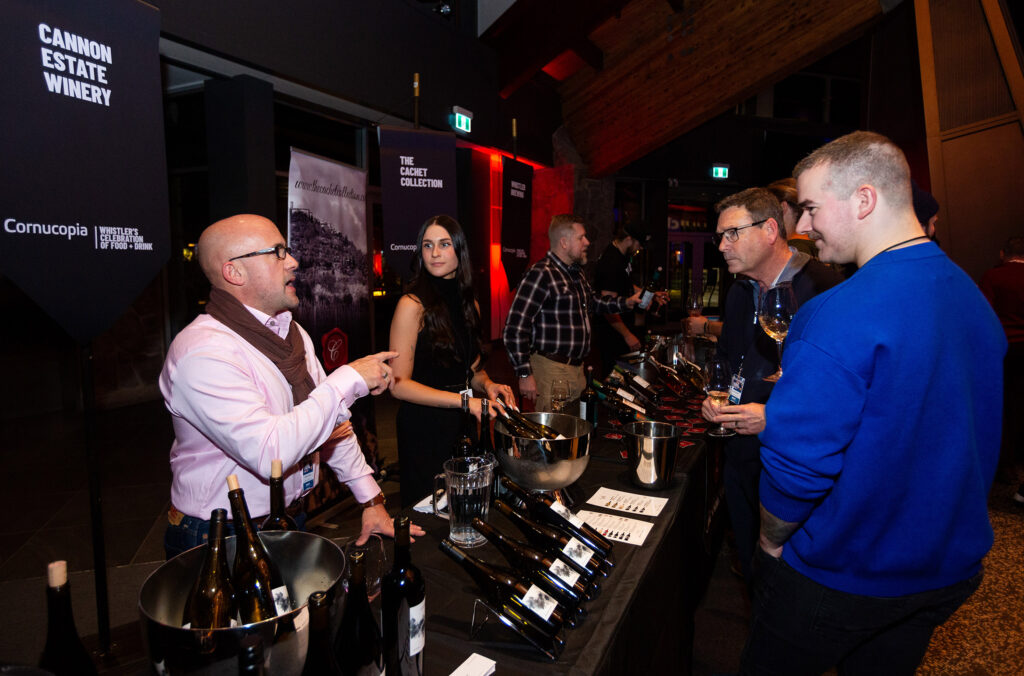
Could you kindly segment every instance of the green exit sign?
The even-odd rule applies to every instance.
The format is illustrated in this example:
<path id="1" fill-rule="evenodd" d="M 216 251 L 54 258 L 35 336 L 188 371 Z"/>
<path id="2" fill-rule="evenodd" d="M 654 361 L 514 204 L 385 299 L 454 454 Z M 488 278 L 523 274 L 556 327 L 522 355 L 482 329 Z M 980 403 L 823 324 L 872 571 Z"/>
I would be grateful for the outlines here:
<path id="1" fill-rule="evenodd" d="M 729 164 L 713 164 L 711 170 L 711 178 L 722 180 L 729 177 Z"/>
<path id="2" fill-rule="evenodd" d="M 471 133 L 473 113 L 466 109 L 457 106 L 453 106 L 453 112 L 451 117 L 452 121 L 452 125 L 454 129 L 463 133 L 467 134 Z"/>

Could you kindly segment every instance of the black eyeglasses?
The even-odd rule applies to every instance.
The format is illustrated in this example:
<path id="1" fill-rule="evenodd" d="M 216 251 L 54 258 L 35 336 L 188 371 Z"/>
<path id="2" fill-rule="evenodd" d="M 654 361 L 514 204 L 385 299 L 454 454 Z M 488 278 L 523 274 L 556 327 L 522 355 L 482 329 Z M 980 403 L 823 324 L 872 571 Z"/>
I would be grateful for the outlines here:
<path id="1" fill-rule="evenodd" d="M 229 259 L 229 262 L 243 258 L 269 254 L 274 253 L 279 260 L 283 260 L 292 253 L 292 249 L 282 244 L 277 244 L 277 245 L 234 257 Z"/>
<path id="2" fill-rule="evenodd" d="M 731 242 L 737 241 L 739 237 L 739 231 L 748 228 L 758 226 L 766 222 L 767 218 L 747 225 L 730 228 L 721 232 L 712 233 L 712 239 L 716 246 L 720 244 L 723 238 Z"/>

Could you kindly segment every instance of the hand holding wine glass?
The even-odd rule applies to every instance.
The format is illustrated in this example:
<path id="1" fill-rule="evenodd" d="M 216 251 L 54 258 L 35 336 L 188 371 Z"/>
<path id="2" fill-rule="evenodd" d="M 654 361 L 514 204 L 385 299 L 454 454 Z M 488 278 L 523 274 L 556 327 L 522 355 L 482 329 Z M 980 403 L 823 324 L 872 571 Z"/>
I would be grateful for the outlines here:
<path id="1" fill-rule="evenodd" d="M 729 404 L 729 390 L 732 378 L 731 368 L 728 360 L 718 357 L 713 357 L 708 360 L 704 367 L 705 383 L 705 392 L 711 399 L 714 406 L 718 408 Z M 719 424 L 716 428 L 709 430 L 708 434 L 720 437 L 731 436 L 735 434 L 734 430 L 726 429 L 723 424 Z"/>
<path id="2" fill-rule="evenodd" d="M 790 323 L 797 310 L 796 298 L 791 284 L 785 283 L 773 287 L 768 290 L 762 303 L 758 317 L 761 328 L 776 342 L 779 364 L 778 371 L 764 378 L 765 381 L 774 382 L 778 381 L 782 374 L 781 360 L 782 344 L 788 333 Z"/>

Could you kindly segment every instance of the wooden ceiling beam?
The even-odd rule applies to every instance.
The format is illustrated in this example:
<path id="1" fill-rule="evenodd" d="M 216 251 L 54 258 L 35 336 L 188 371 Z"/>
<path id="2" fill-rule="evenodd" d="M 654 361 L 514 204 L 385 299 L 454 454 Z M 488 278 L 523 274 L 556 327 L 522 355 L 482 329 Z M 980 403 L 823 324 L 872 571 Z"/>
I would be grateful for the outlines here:
<path id="1" fill-rule="evenodd" d="M 813 3 L 788 0 L 745 0 L 734 2 L 684 2 L 680 13 L 663 0 L 633 0 L 622 11 L 618 19 L 609 19 L 589 34 L 590 41 L 603 53 L 603 70 L 584 68 L 564 81 L 559 89 L 566 128 L 594 176 L 607 175 L 660 147 L 754 93 L 822 57 L 858 36 L 883 13 L 878 0 L 817 0 Z"/>

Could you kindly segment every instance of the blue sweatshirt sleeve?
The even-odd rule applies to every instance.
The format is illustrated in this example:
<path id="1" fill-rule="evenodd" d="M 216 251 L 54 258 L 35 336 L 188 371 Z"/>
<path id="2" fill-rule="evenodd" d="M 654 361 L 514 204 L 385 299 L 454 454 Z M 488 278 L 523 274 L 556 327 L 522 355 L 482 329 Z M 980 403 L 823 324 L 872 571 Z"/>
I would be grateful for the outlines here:
<path id="1" fill-rule="evenodd" d="M 766 428 L 760 436 L 763 470 L 760 480 L 760 501 L 771 514 L 785 521 L 803 523 L 816 506 L 829 492 L 843 468 L 844 452 L 856 433 L 865 404 L 867 388 L 863 378 L 811 343 L 799 340 L 786 345 L 783 364 L 784 375 L 776 385 L 766 406 Z M 827 402 L 827 415 L 821 415 L 821 402 Z"/>

